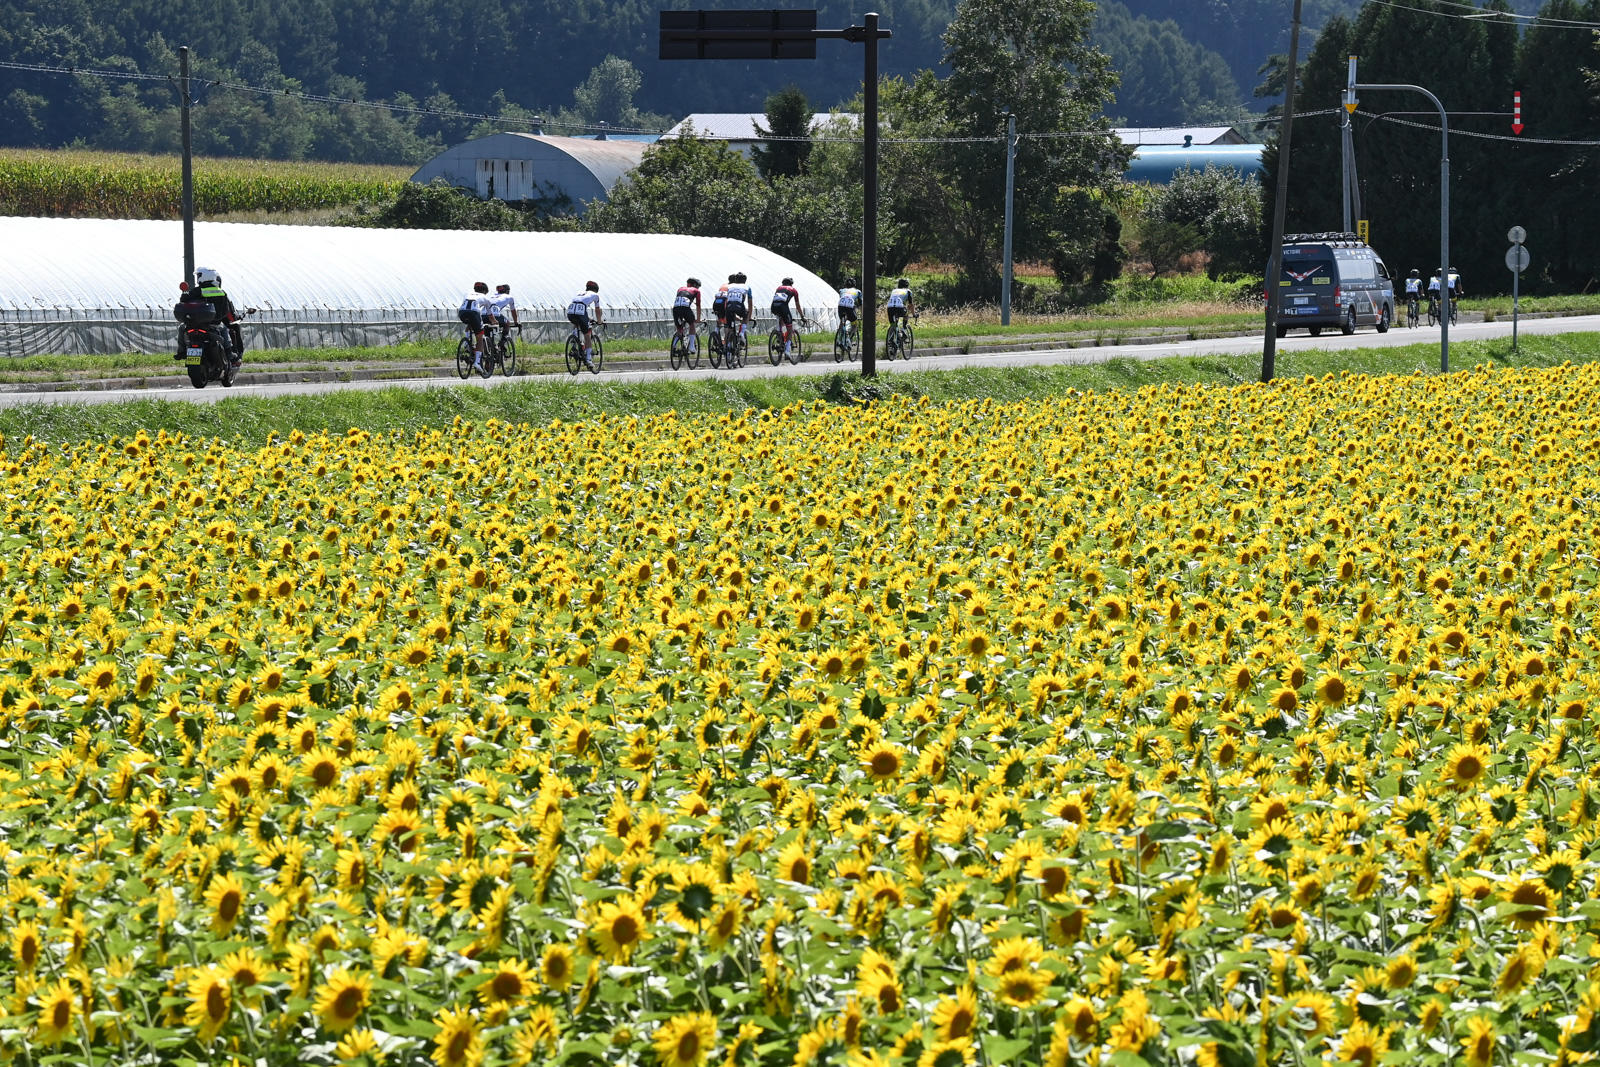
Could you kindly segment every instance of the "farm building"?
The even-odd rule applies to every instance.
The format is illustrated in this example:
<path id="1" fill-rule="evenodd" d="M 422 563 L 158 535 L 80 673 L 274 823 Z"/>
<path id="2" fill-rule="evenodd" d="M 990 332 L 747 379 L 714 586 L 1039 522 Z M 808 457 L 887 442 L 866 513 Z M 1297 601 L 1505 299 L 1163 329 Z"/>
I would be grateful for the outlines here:
<path id="1" fill-rule="evenodd" d="M 196 265 L 217 269 L 236 304 L 261 308 L 245 328 L 249 348 L 374 345 L 453 336 L 460 328 L 455 311 L 474 281 L 511 284 L 529 341 L 559 341 L 569 331 L 565 307 L 590 278 L 597 281 L 612 336 L 669 336 L 672 295 L 691 273 L 711 288 L 733 271 L 745 271 L 761 305 L 784 276 L 793 276 L 813 318 L 830 330 L 835 325 L 831 289 L 823 279 L 771 251 L 734 239 L 670 235 L 401 230 L 198 222 L 195 226 Z M 0 355 L 167 351 L 176 343 L 172 310 L 182 273 L 182 227 L 174 221 L 0 217 L 0 247 L 11 249 L 0 261 Z M 828 289 L 828 300 L 809 299 Z"/>
<path id="2" fill-rule="evenodd" d="M 635 140 L 559 137 L 517 132 L 501 132 L 452 146 L 420 167 L 410 180 L 426 185 L 437 179 L 486 199 L 495 198 L 508 202 L 545 201 L 555 210 L 581 212 L 586 201 L 605 200 L 613 188 L 640 162 L 648 145 Z"/>
<path id="3" fill-rule="evenodd" d="M 694 113 L 661 135 L 661 140 L 673 139 L 691 132 L 699 140 L 724 142 L 733 150 L 747 158 L 751 158 L 753 146 L 766 143 L 758 131 L 767 127 L 770 122 L 764 113 Z M 825 129 L 835 120 L 842 120 L 852 126 L 859 124 L 859 115 L 849 114 L 813 113 L 811 127 L 813 131 Z"/>

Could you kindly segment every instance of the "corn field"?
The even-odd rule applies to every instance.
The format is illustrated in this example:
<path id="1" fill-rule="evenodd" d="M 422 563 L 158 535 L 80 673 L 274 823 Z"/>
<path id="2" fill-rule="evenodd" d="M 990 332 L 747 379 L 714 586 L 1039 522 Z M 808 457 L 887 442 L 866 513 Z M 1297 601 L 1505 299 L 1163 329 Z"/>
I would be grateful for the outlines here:
<path id="1" fill-rule="evenodd" d="M 181 216 L 181 157 L 77 151 L 0 150 L 0 215 L 161 219 Z M 299 211 L 340 206 L 391 198 L 410 175 L 411 168 L 312 162 L 278 162 L 238 159 L 195 159 L 194 168 L 195 211 L 200 217 L 252 211 Z"/>

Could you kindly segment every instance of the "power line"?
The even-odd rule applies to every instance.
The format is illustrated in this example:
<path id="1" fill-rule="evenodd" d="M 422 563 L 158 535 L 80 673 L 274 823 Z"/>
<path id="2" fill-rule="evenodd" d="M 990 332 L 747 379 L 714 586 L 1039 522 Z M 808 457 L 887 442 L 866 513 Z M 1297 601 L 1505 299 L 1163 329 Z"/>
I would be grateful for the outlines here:
<path id="1" fill-rule="evenodd" d="M 1457 137 L 1527 144 L 1549 145 L 1569 147 L 1600 147 L 1600 140 L 1573 140 L 1506 135 L 1456 129 L 1451 131 L 1452 139 Z M 1373 113 L 1357 109 L 1355 113 L 1372 119 L 1436 133 L 1440 132 L 1440 127 L 1426 123 L 1398 118 L 1389 113 Z"/>
<path id="2" fill-rule="evenodd" d="M 1539 15 L 1527 15 L 1483 9 L 1457 0 L 1433 0 L 1439 7 L 1422 8 L 1394 0 L 1367 0 L 1376 5 L 1409 12 L 1465 21 L 1481 22 L 1499 19 L 1510 19 L 1520 27 L 1535 27 L 1555 29 L 1600 30 L 1600 23 L 1589 21 L 1553 18 Z M 1439 9 L 1444 7 L 1455 8 L 1464 13 Z"/>

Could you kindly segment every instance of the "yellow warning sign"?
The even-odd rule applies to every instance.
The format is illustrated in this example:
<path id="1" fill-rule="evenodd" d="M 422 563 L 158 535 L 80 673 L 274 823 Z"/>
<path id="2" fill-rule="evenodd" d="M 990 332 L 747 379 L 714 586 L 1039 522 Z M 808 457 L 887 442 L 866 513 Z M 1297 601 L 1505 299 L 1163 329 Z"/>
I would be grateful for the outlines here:
<path id="1" fill-rule="evenodd" d="M 1357 236 L 1364 242 L 1369 242 L 1369 220 L 1362 219 L 1357 221 Z"/>

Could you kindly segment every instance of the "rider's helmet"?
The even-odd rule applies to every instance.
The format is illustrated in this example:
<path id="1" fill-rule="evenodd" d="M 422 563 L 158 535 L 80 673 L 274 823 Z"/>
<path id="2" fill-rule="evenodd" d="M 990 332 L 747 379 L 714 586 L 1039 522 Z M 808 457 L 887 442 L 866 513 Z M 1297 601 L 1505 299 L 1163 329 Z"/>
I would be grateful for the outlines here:
<path id="1" fill-rule="evenodd" d="M 1448 268 L 1450 273 L 1458 273 L 1457 269 L 1453 264 Z"/>
<path id="2" fill-rule="evenodd" d="M 897 282 L 898 288 L 909 288 L 910 284 L 908 278 L 900 278 Z"/>
<path id="3" fill-rule="evenodd" d="M 1410 276 L 1415 277 L 1420 277 L 1420 273 L 1418 269 L 1412 269 L 1410 272 Z"/>
<path id="4" fill-rule="evenodd" d="M 794 286 L 794 281 L 792 277 L 784 277 L 780 283 L 784 286 Z"/>
<path id="5" fill-rule="evenodd" d="M 488 287 L 487 283 L 480 281 L 474 283 L 473 288 L 474 292 L 481 293 L 488 293 Z"/>
<path id="6" fill-rule="evenodd" d="M 854 276 L 847 276 L 844 280 L 844 288 L 855 288 L 857 284 L 856 280 Z"/>
<path id="7" fill-rule="evenodd" d="M 728 277 L 727 281 L 731 284 L 736 283 L 738 278 L 737 274 L 733 274 L 731 273 Z"/>
<path id="8" fill-rule="evenodd" d="M 688 278 L 686 283 L 689 287 L 698 289 L 701 285 L 700 279 L 693 277 Z"/>
<path id="9" fill-rule="evenodd" d="M 598 292 L 598 283 L 592 280 L 586 282 L 585 290 L 588 292 Z"/>
<path id="10" fill-rule="evenodd" d="M 216 286 L 220 287 L 220 276 L 217 271 L 211 268 L 200 267 L 196 269 L 195 275 L 197 284 L 201 288 Z"/>
<path id="11" fill-rule="evenodd" d="M 510 284 L 502 283 L 496 286 L 496 292 L 503 294 L 510 292 Z"/>
<path id="12" fill-rule="evenodd" d="M 737 284 L 744 284 L 747 280 L 747 275 L 741 271 L 736 275 L 735 280 Z"/>

